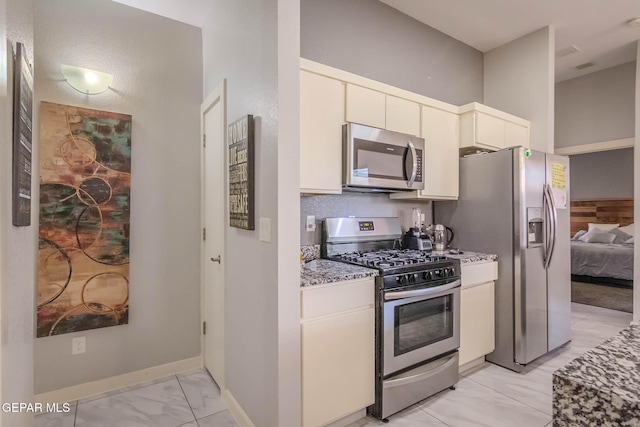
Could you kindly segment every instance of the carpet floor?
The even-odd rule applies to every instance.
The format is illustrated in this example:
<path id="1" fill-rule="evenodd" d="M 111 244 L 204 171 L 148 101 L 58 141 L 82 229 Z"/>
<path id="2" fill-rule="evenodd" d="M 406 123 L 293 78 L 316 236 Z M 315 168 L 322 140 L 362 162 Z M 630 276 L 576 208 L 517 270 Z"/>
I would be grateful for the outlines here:
<path id="1" fill-rule="evenodd" d="M 633 312 L 633 289 L 599 284 L 577 282 L 571 281 L 571 298 L 572 302 L 601 307 L 631 313 Z"/>

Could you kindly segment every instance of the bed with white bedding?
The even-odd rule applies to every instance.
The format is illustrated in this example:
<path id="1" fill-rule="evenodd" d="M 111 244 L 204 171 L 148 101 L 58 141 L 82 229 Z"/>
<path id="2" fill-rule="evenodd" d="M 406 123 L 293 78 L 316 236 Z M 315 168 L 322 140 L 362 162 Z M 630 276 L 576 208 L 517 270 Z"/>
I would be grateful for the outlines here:
<path id="1" fill-rule="evenodd" d="M 610 279 L 621 280 L 620 284 L 630 285 L 633 278 L 634 252 L 634 231 L 633 224 L 622 227 L 617 224 L 608 224 L 590 223 L 587 230 L 580 230 L 573 237 L 571 243 L 571 275 L 599 279 Z"/>
<path id="2" fill-rule="evenodd" d="M 572 275 L 611 278 L 626 280 L 633 280 L 633 261 L 634 256 L 633 243 L 612 244 L 600 243 L 588 243 L 580 241 L 571 241 L 571 271 Z"/>

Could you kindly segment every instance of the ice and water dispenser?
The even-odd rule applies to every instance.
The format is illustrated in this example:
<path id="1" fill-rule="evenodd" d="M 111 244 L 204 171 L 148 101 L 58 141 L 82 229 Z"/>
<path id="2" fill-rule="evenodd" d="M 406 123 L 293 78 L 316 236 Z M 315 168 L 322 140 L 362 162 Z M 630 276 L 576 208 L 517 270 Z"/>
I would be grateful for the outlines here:
<path id="1" fill-rule="evenodd" d="M 543 227 L 542 208 L 527 208 L 527 218 L 528 228 L 527 247 L 529 248 L 541 246 L 543 243 Z"/>

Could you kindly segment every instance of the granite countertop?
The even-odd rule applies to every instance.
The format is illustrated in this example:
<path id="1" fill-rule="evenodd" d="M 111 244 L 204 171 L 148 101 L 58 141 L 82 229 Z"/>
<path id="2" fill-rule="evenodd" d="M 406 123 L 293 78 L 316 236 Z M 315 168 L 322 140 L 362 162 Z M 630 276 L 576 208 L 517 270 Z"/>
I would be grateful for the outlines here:
<path id="1" fill-rule="evenodd" d="M 475 252 L 467 251 L 463 251 L 459 254 L 452 254 L 447 251 L 445 254 L 446 257 L 460 260 L 460 264 L 473 263 L 488 262 L 492 262 L 497 260 L 497 255 L 493 254 L 487 254 Z"/>
<path id="2" fill-rule="evenodd" d="M 358 266 L 324 259 L 316 259 L 307 263 L 301 271 L 301 287 L 308 287 L 312 286 L 332 283 L 342 281 L 351 280 L 375 276 L 379 274 L 378 270 Z"/>
<path id="3" fill-rule="evenodd" d="M 577 358 L 553 374 L 553 404 L 554 426 L 585 425 L 636 426 L 640 425 L 640 321 L 636 321 L 617 335 Z"/>

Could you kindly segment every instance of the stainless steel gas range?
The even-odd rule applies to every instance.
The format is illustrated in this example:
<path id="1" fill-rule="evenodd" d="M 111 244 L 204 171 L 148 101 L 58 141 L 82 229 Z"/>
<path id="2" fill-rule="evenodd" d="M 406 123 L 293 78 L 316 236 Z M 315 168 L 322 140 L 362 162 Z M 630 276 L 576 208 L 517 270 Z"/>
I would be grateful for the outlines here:
<path id="1" fill-rule="evenodd" d="M 370 415 L 383 419 L 425 398 L 454 385 L 458 379 L 458 350 L 460 339 L 460 268 L 459 261 L 431 255 L 423 251 L 401 249 L 399 244 L 402 234 L 399 218 L 327 218 L 324 223 L 323 238 L 323 256 L 329 259 L 378 269 L 381 273 L 376 279 L 376 341 L 375 404 L 367 408 Z"/>

